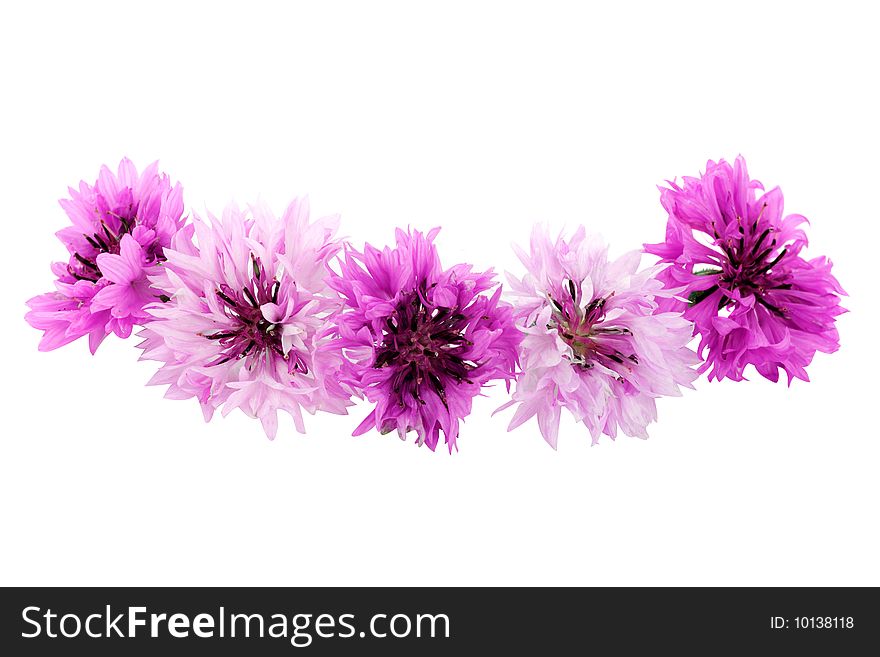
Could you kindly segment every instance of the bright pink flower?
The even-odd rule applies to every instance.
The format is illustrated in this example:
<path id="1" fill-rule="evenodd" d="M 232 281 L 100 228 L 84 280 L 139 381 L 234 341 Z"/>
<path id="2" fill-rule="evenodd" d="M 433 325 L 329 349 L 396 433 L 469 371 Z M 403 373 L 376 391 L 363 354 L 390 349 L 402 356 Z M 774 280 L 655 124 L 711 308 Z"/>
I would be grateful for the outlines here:
<path id="1" fill-rule="evenodd" d="M 659 267 L 639 271 L 640 252 L 631 252 L 609 263 L 605 246 L 597 237 L 589 237 L 581 226 L 568 241 L 561 234 L 554 242 L 544 227 L 536 226 L 532 232 L 530 253 L 515 248 L 528 273 L 521 279 L 508 274 L 517 325 L 525 335 L 519 350 L 522 371 L 518 374 L 513 399 L 498 410 L 519 404 L 509 426 L 510 431 L 535 416 L 544 439 L 556 449 L 562 408 L 566 409 L 589 429 L 594 445 L 603 433 L 615 439 L 618 428 L 626 435 L 647 438 L 646 426 L 657 418 L 655 399 L 662 396 L 680 396 L 679 386 L 690 387 L 697 374 L 691 367 L 699 361 L 688 347 L 693 325 L 676 312 L 657 312 L 659 300 L 668 295 L 657 277 Z"/>
<path id="2" fill-rule="evenodd" d="M 251 417 L 259 418 L 268 437 L 276 437 L 279 410 L 289 413 L 299 432 L 305 432 L 302 410 L 312 414 L 319 410 L 345 414 L 351 393 L 337 382 L 341 355 L 327 345 L 329 338 L 323 337 L 328 318 L 342 303 L 325 282 L 327 260 L 341 247 L 334 238 L 339 217 L 326 217 L 310 223 L 308 201 L 291 202 L 280 222 L 264 205 L 253 206 L 249 216 L 231 205 L 219 220 L 209 214 L 209 223 L 194 216 L 193 228 L 180 232 L 166 253 L 167 261 L 161 273 L 150 280 L 171 299 L 147 308 L 154 319 L 141 333 L 143 358 L 165 363 L 149 383 L 169 385 L 167 397 L 175 399 L 197 398 L 208 421 L 219 407 L 224 416 L 238 408 Z"/>
<path id="3" fill-rule="evenodd" d="M 500 301 L 500 286 L 489 296 L 483 294 L 497 285 L 491 271 L 475 273 L 470 265 L 460 264 L 444 270 L 433 242 L 439 228 L 425 234 L 396 230 L 396 247 L 380 250 L 366 244 L 363 254 L 348 248 L 340 262 L 341 274 L 331 277 L 330 283 L 345 299 L 345 309 L 334 318 L 338 327 L 336 346 L 347 358 L 341 373 L 344 381 L 365 395 L 375 407 L 353 434 L 358 436 L 374 428 L 384 434 L 395 431 L 403 441 L 410 430 L 416 433 L 418 445 L 425 444 L 433 451 L 439 443 L 441 430 L 450 452 L 456 447 L 460 421 L 470 414 L 473 400 L 491 380 L 512 380 L 516 363 L 516 346 L 520 338 L 512 322 L 511 306 Z"/>
<path id="4" fill-rule="evenodd" d="M 699 371 L 710 370 L 709 379 L 744 380 L 744 370 L 751 363 L 762 376 L 777 382 L 780 368 L 786 370 L 789 385 L 794 377 L 809 381 L 806 369 L 817 351 L 832 353 L 840 346 L 834 318 L 846 311 L 838 304 L 845 293 L 831 272 L 832 262 L 823 256 L 807 260 L 800 253 L 807 245 L 806 233 L 799 226 L 807 221 L 802 215 L 783 215 L 783 195 L 778 186 L 756 198 L 756 190 L 764 190 L 760 182 L 749 179 L 744 158 L 738 157 L 734 163 L 708 161 L 706 173 L 699 178 L 684 177 L 682 187 L 672 181 L 669 188 L 661 188 L 661 201 L 669 216 L 664 243 L 645 245 L 645 250 L 671 265 L 660 274 L 669 289 L 676 291 L 676 298 L 668 298 L 661 308 L 678 310 L 695 323 L 695 332 L 701 336 L 698 353 L 708 352 Z"/>
<path id="5" fill-rule="evenodd" d="M 67 263 L 55 263 L 51 268 L 56 277 L 56 291 L 37 296 L 27 301 L 31 311 L 25 316 L 28 323 L 45 332 L 39 348 L 44 351 L 55 349 L 87 334 L 92 354 L 108 334 L 113 333 L 124 338 L 130 335 L 134 326 L 150 320 L 144 306 L 157 300 L 160 293 L 150 288 L 147 276 L 158 273 L 158 266 L 165 258 L 163 251 L 184 224 L 182 190 L 179 184 L 172 188 L 167 175 L 158 173 L 158 163 L 153 163 L 140 174 L 129 160 L 123 158 L 115 175 L 105 165 L 93 187 L 82 181 L 78 190 L 69 189 L 71 198 L 59 201 L 73 225 L 56 233 L 71 255 Z"/>

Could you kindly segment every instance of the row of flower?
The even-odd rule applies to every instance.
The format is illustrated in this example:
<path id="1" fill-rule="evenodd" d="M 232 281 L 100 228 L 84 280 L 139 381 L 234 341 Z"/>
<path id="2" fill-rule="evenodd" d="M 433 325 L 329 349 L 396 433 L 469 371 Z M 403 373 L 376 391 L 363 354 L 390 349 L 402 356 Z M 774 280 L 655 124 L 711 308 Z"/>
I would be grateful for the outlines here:
<path id="1" fill-rule="evenodd" d="M 609 261 L 605 244 L 580 227 L 568 238 L 535 226 L 528 251 L 516 249 L 525 271 L 521 278 L 511 274 L 504 294 L 491 269 L 479 272 L 466 263 L 443 268 L 434 241 L 437 231 L 396 230 L 394 246 L 356 248 L 337 237 L 338 216 L 310 220 L 307 200 L 294 200 L 279 219 L 265 206 L 228 207 L 221 217 L 184 216 L 183 191 L 153 164 L 139 174 L 131 162 L 123 159 L 116 174 L 104 166 L 94 186 L 83 182 L 60 202 L 73 224 L 56 233 L 70 254 L 66 262 L 54 263 L 55 291 L 30 299 L 27 322 L 44 333 L 39 349 L 49 351 L 87 335 L 92 354 L 110 333 L 125 339 L 140 326 L 142 358 L 162 363 L 150 384 L 166 385 L 169 399 L 197 398 L 207 421 L 218 408 L 224 416 L 237 408 L 260 421 L 269 438 L 276 436 L 278 411 L 289 412 L 298 431 L 305 432 L 303 411 L 345 414 L 355 398 L 366 398 L 373 409 L 353 432 L 412 433 L 433 451 L 442 437 L 451 452 L 456 446 L 461 423 L 484 386 L 502 380 L 511 394 L 511 430 L 534 417 L 546 441 L 555 448 L 563 407 L 587 427 L 595 444 L 602 434 L 647 437 L 646 426 L 656 419 L 656 398 L 680 393 L 705 371 L 710 380 L 743 380 L 748 365 L 775 382 L 781 368 L 789 378 L 808 380 L 806 369 L 817 351 L 833 353 L 839 344 L 835 323 L 842 291 L 825 257 L 807 259 L 800 254 L 807 244 L 802 215 L 783 215 L 783 194 L 749 178 L 743 159 L 708 163 L 705 174 L 661 188 L 661 201 L 668 215 L 665 241 L 643 247 L 660 262 L 640 270 L 641 250 Z M 688 347 L 694 336 L 700 336 L 696 354 Z"/>

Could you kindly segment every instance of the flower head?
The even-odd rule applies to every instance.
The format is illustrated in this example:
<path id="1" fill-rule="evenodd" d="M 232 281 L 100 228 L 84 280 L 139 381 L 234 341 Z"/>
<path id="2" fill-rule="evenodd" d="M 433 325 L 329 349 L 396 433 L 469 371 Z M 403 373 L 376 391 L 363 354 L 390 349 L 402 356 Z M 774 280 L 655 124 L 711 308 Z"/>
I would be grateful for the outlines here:
<path id="1" fill-rule="evenodd" d="M 148 276 L 158 273 L 158 265 L 165 260 L 164 250 L 184 224 L 181 185 L 172 187 L 167 176 L 158 172 L 158 163 L 151 164 L 140 175 L 129 159 L 122 159 L 115 175 L 104 165 L 95 184 L 80 183 L 78 190 L 69 188 L 70 198 L 59 201 L 73 224 L 55 233 L 69 251 L 69 261 L 55 263 L 51 269 L 56 276 L 55 291 L 37 296 L 27 301 L 31 311 L 25 316 L 28 323 L 45 332 L 39 348 L 45 351 L 54 349 L 87 334 L 92 354 L 109 333 L 128 338 L 133 327 L 149 319 L 145 306 L 159 299 L 159 293 L 150 287 Z"/>
<path id="2" fill-rule="evenodd" d="M 832 353 L 840 346 L 834 318 L 845 311 L 839 304 L 839 295 L 846 294 L 831 273 L 832 262 L 823 256 L 807 260 L 801 254 L 808 241 L 800 225 L 807 221 L 802 215 L 783 215 L 783 195 L 778 186 L 758 196 L 756 191 L 765 189 L 759 181 L 749 179 L 744 158 L 738 157 L 734 163 L 708 161 L 706 173 L 699 178 L 685 177 L 681 186 L 672 181 L 667 188 L 661 188 L 661 201 L 669 216 L 665 242 L 645 245 L 645 250 L 672 265 L 661 274 L 668 288 L 675 290 L 678 298 L 668 298 L 663 308 L 680 310 L 695 323 L 695 333 L 700 334 L 699 354 L 707 353 L 699 371 L 711 370 L 708 378 L 742 380 L 745 368 L 751 363 L 762 376 L 777 382 L 780 368 L 786 370 L 789 385 L 794 377 L 809 381 L 806 369 L 817 351 Z"/>
<path id="3" fill-rule="evenodd" d="M 520 347 L 521 373 L 517 376 L 515 392 L 506 407 L 519 404 L 508 428 L 512 430 L 535 415 L 544 440 L 556 448 L 562 407 L 588 427 L 594 445 L 603 433 L 615 439 L 618 428 L 627 435 L 647 438 L 646 426 L 656 419 L 656 397 L 681 394 L 679 386 L 689 386 L 698 374 L 692 369 L 698 358 L 686 346 L 692 335 L 692 324 L 675 312 L 658 312 L 658 300 L 664 297 L 663 285 L 656 277 L 660 266 L 639 271 L 640 253 L 633 252 L 609 263 L 605 245 L 580 227 L 568 241 L 561 235 L 552 241 L 546 229 L 536 225 L 532 233 L 530 253 L 515 248 L 528 273 L 521 279 L 507 274 L 515 303 L 515 320 L 525 336 Z"/>
<path id="4" fill-rule="evenodd" d="M 165 363 L 149 383 L 169 385 L 167 397 L 178 399 L 194 397 L 200 402 L 207 421 L 220 406 L 224 416 L 238 407 L 249 416 L 259 418 L 269 438 L 276 437 L 278 410 L 290 413 L 299 432 L 305 432 L 301 410 L 345 413 L 351 394 L 337 382 L 336 372 L 342 356 L 327 347 L 328 338 L 323 337 L 327 317 L 339 307 L 341 301 L 325 283 L 327 262 L 340 247 L 334 236 L 338 226 L 338 217 L 326 217 L 310 223 L 307 201 L 293 201 L 279 222 L 263 204 L 253 207 L 251 217 L 231 205 L 220 220 L 210 215 L 208 223 L 195 216 L 192 229 L 180 233 L 166 252 L 167 261 L 162 273 L 151 280 L 170 299 L 147 309 L 155 319 L 141 332 L 143 357 Z"/>
<path id="5" fill-rule="evenodd" d="M 512 323 L 512 307 L 500 301 L 500 286 L 490 295 L 482 294 L 497 286 L 491 271 L 475 273 L 470 265 L 460 264 L 444 270 L 433 242 L 439 228 L 426 234 L 396 230 L 396 247 L 380 250 L 366 244 L 363 254 L 348 248 L 340 262 L 341 274 L 332 276 L 329 283 L 345 299 L 345 308 L 336 318 L 338 336 L 337 344 L 347 358 L 342 377 L 376 406 L 353 434 L 358 436 L 374 427 L 384 434 L 396 430 L 402 440 L 410 430 L 416 432 L 418 443 L 435 450 L 442 430 L 449 451 L 456 447 L 460 420 L 470 413 L 473 399 L 490 380 L 512 380 L 516 363 L 516 346 L 520 337 Z"/>

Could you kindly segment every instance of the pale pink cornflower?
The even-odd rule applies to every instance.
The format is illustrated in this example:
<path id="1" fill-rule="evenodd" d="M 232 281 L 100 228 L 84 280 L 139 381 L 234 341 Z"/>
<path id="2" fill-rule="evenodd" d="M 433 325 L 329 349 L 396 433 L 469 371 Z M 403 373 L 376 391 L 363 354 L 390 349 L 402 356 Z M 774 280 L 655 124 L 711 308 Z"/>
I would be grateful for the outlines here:
<path id="1" fill-rule="evenodd" d="M 327 262 L 341 246 L 335 236 L 339 222 L 336 216 L 309 221 L 309 202 L 300 199 L 291 203 L 279 221 L 263 203 L 244 212 L 234 205 L 227 208 L 220 220 L 210 215 L 206 221 L 195 215 L 192 230 L 180 234 L 166 252 L 167 260 L 163 273 L 151 280 L 170 300 L 148 308 L 154 319 L 142 333 L 143 358 L 164 362 L 150 383 L 168 385 L 167 398 L 197 398 L 207 421 L 218 407 L 224 416 L 237 408 L 252 417 L 259 418 L 268 437 L 275 438 L 278 424 L 277 411 L 289 412 L 298 431 L 305 432 L 302 410 L 312 414 L 319 410 L 345 414 L 351 393 L 338 383 L 337 372 L 342 355 L 327 346 L 328 339 L 323 337 L 329 317 L 342 303 L 325 282 Z"/>
<path id="2" fill-rule="evenodd" d="M 553 241 L 544 227 L 534 227 L 529 253 L 514 247 L 527 272 L 523 278 L 508 274 L 517 327 L 525 334 L 519 348 L 520 370 L 511 402 L 501 407 L 518 406 L 508 428 L 512 430 L 535 416 L 544 439 L 556 449 L 562 408 L 567 409 L 577 421 L 585 423 L 595 445 L 603 433 L 615 439 L 619 429 L 626 435 L 647 438 L 646 426 L 657 418 L 655 399 L 661 396 L 680 396 L 680 386 L 690 387 L 697 375 L 692 366 L 699 361 L 687 346 L 694 326 L 677 312 L 657 312 L 657 299 L 669 295 L 656 277 L 661 267 L 639 270 L 641 253 L 631 252 L 609 262 L 605 245 L 580 226 L 569 240 L 560 235 Z"/>

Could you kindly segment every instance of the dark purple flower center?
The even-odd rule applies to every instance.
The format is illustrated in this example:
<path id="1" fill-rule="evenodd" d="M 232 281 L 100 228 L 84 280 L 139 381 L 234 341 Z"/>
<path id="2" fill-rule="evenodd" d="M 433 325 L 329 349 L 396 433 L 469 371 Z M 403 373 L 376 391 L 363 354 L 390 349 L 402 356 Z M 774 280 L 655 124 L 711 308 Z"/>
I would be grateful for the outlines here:
<path id="1" fill-rule="evenodd" d="M 716 246 L 723 252 L 720 268 L 713 266 L 694 272 L 700 275 L 718 275 L 717 283 L 711 287 L 691 294 L 690 302 L 693 306 L 720 289 L 728 292 L 738 288 L 743 293 L 753 295 L 757 302 L 778 316 L 785 317 L 788 309 L 774 305 L 766 296 L 769 290 L 786 290 L 792 287 L 785 272 L 778 266 L 788 253 L 786 247 L 779 250 L 773 225 L 762 227 L 761 220 L 766 204 L 752 224 L 744 223 L 742 218 L 737 218 L 737 238 L 722 238 L 713 222 L 713 232 Z M 732 302 L 728 294 L 722 294 L 718 306 L 719 310 Z"/>
<path id="2" fill-rule="evenodd" d="M 404 398 L 408 396 L 424 405 L 425 389 L 433 391 L 448 409 L 446 387 L 453 383 L 473 384 L 468 374 L 479 365 L 465 358 L 463 353 L 473 344 L 463 335 L 470 320 L 455 308 L 433 307 L 426 304 L 424 290 L 407 293 L 400 300 L 391 315 L 385 319 L 382 340 L 376 351 L 373 368 L 393 367 L 395 371 L 390 380 L 392 391 L 396 396 L 400 405 L 404 405 Z"/>
<path id="3" fill-rule="evenodd" d="M 138 224 L 138 203 L 133 202 L 115 209 L 103 211 L 96 206 L 95 211 L 102 216 L 99 229 L 90 235 L 82 234 L 90 248 L 75 252 L 70 259 L 67 269 L 69 274 L 78 280 L 98 282 L 103 276 L 97 263 L 97 256 L 103 253 L 119 254 L 122 237 L 126 234 L 130 234 Z M 165 260 L 162 250 L 151 245 L 145 250 L 149 262 L 160 262 Z"/>
<path id="4" fill-rule="evenodd" d="M 610 325 L 597 326 L 605 321 L 605 305 L 614 293 L 592 299 L 584 307 L 580 288 L 570 278 L 562 286 L 562 294 L 547 294 L 551 304 L 551 323 L 547 328 L 555 328 L 563 340 L 571 349 L 570 359 L 572 363 L 586 370 L 592 369 L 597 363 L 617 373 L 622 381 L 626 372 L 639 362 L 636 354 L 632 353 L 631 339 L 633 335 L 629 328 Z"/>
<path id="5" fill-rule="evenodd" d="M 251 285 L 237 290 L 224 283 L 219 284 L 215 292 L 224 314 L 233 321 L 234 327 L 203 335 L 206 339 L 218 341 L 221 351 L 217 358 L 207 364 L 208 366 L 219 365 L 235 359 L 251 358 L 251 366 L 259 357 L 276 355 L 287 362 L 289 372 L 309 373 L 308 366 L 302 355 L 294 349 L 284 353 L 281 337 L 282 327 L 265 319 L 260 306 L 269 303 L 277 304 L 280 286 L 276 278 L 269 277 L 259 258 L 251 255 L 252 272 Z"/>

